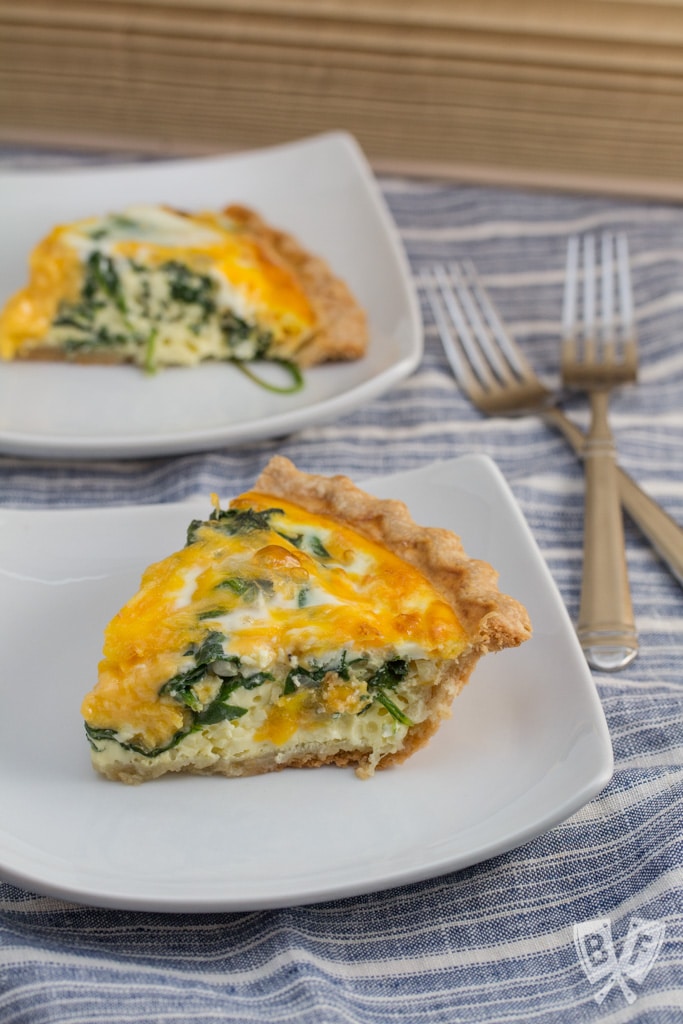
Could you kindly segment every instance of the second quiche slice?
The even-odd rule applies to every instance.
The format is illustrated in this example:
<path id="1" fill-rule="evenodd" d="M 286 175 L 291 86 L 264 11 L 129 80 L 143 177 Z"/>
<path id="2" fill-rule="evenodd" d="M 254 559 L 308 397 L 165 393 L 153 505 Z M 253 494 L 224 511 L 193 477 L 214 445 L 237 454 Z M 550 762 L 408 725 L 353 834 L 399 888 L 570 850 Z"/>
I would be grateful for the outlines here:
<path id="1" fill-rule="evenodd" d="M 140 590 L 108 624 L 98 682 L 82 704 L 94 767 L 107 777 L 133 783 L 177 771 L 249 775 L 291 766 L 354 765 L 361 777 L 403 760 L 433 735 L 482 654 L 518 645 L 531 635 L 527 612 L 515 599 L 499 593 L 494 570 L 486 563 L 468 558 L 452 532 L 415 525 L 403 503 L 373 498 L 342 476 L 326 477 L 304 474 L 283 457 L 274 457 L 252 488 L 222 510 L 216 501 L 209 519 L 190 524 L 185 547 L 145 571 Z"/>
<path id="2" fill-rule="evenodd" d="M 240 205 L 192 214 L 159 205 L 138 205 L 117 213 L 57 225 L 31 252 L 29 283 L 0 311 L 0 356 L 6 360 L 42 359 L 107 363 L 130 362 L 151 371 L 167 366 L 189 366 L 207 360 L 229 360 L 243 364 L 259 359 L 283 362 L 300 368 L 331 360 L 357 359 L 364 354 L 367 342 L 366 316 L 350 291 L 323 259 L 307 251 L 293 236 L 271 226 L 254 211 Z"/>

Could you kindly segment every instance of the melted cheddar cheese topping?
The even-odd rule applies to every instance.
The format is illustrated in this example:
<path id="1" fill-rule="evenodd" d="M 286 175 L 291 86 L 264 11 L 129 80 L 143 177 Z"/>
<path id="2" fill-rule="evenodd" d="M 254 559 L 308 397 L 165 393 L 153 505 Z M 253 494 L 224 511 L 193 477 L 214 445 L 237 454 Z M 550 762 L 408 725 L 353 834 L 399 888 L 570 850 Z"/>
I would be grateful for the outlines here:
<path id="1" fill-rule="evenodd" d="M 408 666 L 422 659 L 456 659 L 468 643 L 465 631 L 451 608 L 418 569 L 346 526 L 265 494 L 249 492 L 234 500 L 225 512 L 216 504 L 210 520 L 191 523 L 186 547 L 145 570 L 139 591 L 107 627 L 98 683 L 84 701 L 82 710 L 93 745 L 108 739 L 149 756 L 214 725 L 247 720 L 256 698 L 262 702 L 253 714 L 253 741 L 281 745 L 299 730 L 314 728 L 327 718 L 362 716 L 372 705 L 402 721 L 400 681 Z"/>
<path id="2" fill-rule="evenodd" d="M 8 301 L 0 316 L 0 354 L 5 360 L 25 356 L 32 349 L 57 349 L 68 357 L 111 357 L 133 361 L 149 369 L 165 365 L 190 365 L 205 359 L 250 360 L 256 358 L 292 359 L 316 327 L 316 313 L 295 275 L 264 244 L 224 213 L 182 214 L 160 206 L 140 206 L 101 218 L 90 218 L 56 227 L 31 253 L 28 285 Z"/>

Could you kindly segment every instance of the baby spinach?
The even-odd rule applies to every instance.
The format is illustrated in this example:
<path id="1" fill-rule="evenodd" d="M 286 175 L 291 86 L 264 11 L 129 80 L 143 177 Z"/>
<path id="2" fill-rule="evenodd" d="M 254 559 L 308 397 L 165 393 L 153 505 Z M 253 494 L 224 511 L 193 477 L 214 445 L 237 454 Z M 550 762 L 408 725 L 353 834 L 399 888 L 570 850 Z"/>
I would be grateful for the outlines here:
<path id="1" fill-rule="evenodd" d="M 215 662 L 225 659 L 223 647 L 223 634 L 215 630 L 207 633 L 200 643 L 191 645 L 185 653 L 185 657 L 193 657 L 195 662 L 193 666 L 184 672 L 177 674 L 161 686 L 159 693 L 170 697 L 193 711 L 198 711 L 202 706 L 198 699 L 193 687 L 205 677 L 210 665 Z"/>
<path id="2" fill-rule="evenodd" d="M 375 701 L 381 704 L 389 713 L 393 718 L 401 724 L 409 727 L 415 724 L 381 689 L 376 689 L 374 696 Z"/>
<path id="3" fill-rule="evenodd" d="M 223 647 L 224 641 L 224 637 L 221 632 L 214 630 L 207 633 L 200 643 L 191 645 L 185 653 L 186 656 L 194 656 L 197 666 L 202 665 L 207 666 L 213 662 L 224 659 L 225 656 Z"/>
<path id="4" fill-rule="evenodd" d="M 193 711 L 199 711 L 202 706 L 194 690 L 194 685 L 202 680 L 206 674 L 207 666 L 201 665 L 181 674 L 175 676 L 164 684 L 159 691 L 159 694 L 169 696 L 178 703 L 182 704 Z"/>
<path id="5" fill-rule="evenodd" d="M 313 665 L 309 667 L 299 666 L 290 670 L 285 680 L 283 694 L 289 694 L 294 692 L 302 687 L 311 688 L 318 687 L 328 673 L 334 673 L 344 680 L 348 680 L 349 676 L 346 651 L 343 650 L 339 661 L 336 665 L 332 664 Z"/>
<path id="6" fill-rule="evenodd" d="M 281 509 L 274 508 L 260 511 L 251 508 L 241 509 L 230 509 L 226 510 L 214 509 L 207 520 L 193 520 L 188 527 L 186 546 L 196 542 L 199 528 L 206 525 L 216 528 L 231 536 L 270 530 L 270 518 L 277 513 L 282 513 Z"/>
<path id="7" fill-rule="evenodd" d="M 393 659 L 384 663 L 368 680 L 368 688 L 379 687 L 386 689 L 395 689 L 400 682 L 405 678 L 408 672 L 408 662 L 402 659 Z"/>
<path id="8" fill-rule="evenodd" d="M 251 343 L 250 359 L 258 359 L 266 357 L 272 341 L 272 334 L 267 331 L 259 331 L 256 326 L 239 317 L 232 311 L 224 311 L 221 316 L 220 324 L 222 333 L 229 350 L 235 359 L 242 358 L 237 353 L 245 348 L 245 343 Z"/>
<path id="9" fill-rule="evenodd" d="M 161 269 L 167 277 L 169 295 L 171 300 L 182 304 L 199 306 L 202 312 L 202 318 L 205 322 L 216 313 L 216 306 L 215 295 L 217 287 L 214 281 L 207 275 L 200 274 L 192 270 L 187 265 L 177 261 L 169 261 L 161 265 Z"/>
<path id="10" fill-rule="evenodd" d="M 313 554 L 320 559 L 326 560 L 332 558 L 320 539 L 316 534 L 309 537 L 309 545 Z"/>
<path id="11" fill-rule="evenodd" d="M 231 577 L 224 580 L 217 585 L 217 589 L 226 589 L 242 598 L 245 603 L 252 603 L 261 594 L 272 596 L 274 589 L 274 585 L 271 580 L 263 578 L 248 579 L 239 577 Z"/>
<path id="12" fill-rule="evenodd" d="M 283 531 L 276 531 L 276 533 L 294 546 L 299 549 L 303 549 L 307 548 L 313 555 L 320 559 L 325 560 L 330 559 L 331 556 L 320 539 L 317 535 L 307 535 L 302 533 L 296 534 L 288 534 Z"/>
<path id="13" fill-rule="evenodd" d="M 301 390 L 304 385 L 304 377 L 297 364 L 289 360 L 274 358 L 266 354 L 262 357 L 258 356 L 251 357 L 250 361 L 256 360 L 260 358 L 268 359 L 268 361 L 281 367 L 290 378 L 290 383 L 283 385 L 276 385 L 267 381 L 260 377 L 250 368 L 246 365 L 244 360 L 237 357 L 233 357 L 236 366 L 241 372 L 264 389 L 277 394 L 292 394 Z"/>
<path id="14" fill-rule="evenodd" d="M 286 540 L 294 546 L 300 549 L 302 547 L 304 539 L 304 535 L 302 533 L 294 535 L 291 535 L 279 530 L 275 531 L 279 536 Z"/>
<path id="15" fill-rule="evenodd" d="M 95 728 L 85 723 L 86 735 L 91 746 L 97 751 L 101 749 L 96 743 L 103 741 L 112 740 L 118 743 L 120 747 L 143 756 L 152 758 L 173 748 L 194 729 L 191 726 L 180 730 L 173 735 L 168 743 L 151 749 L 145 748 L 138 744 L 131 742 L 118 740 L 116 730 L 105 728 Z"/>
<path id="16" fill-rule="evenodd" d="M 218 701 L 214 701 L 197 714 L 195 722 L 200 726 L 216 724 L 226 720 L 233 720 L 243 716 L 247 713 L 247 709 L 242 707 L 222 703 Z"/>
<path id="17" fill-rule="evenodd" d="M 86 274 L 82 290 L 82 296 L 85 301 L 92 301 L 96 296 L 98 291 L 102 292 L 112 300 L 121 313 L 127 313 L 126 305 L 119 275 L 112 258 L 99 250 L 95 250 L 89 256 L 86 265 Z"/>
<path id="18" fill-rule="evenodd" d="M 408 662 L 403 659 L 391 659 L 383 664 L 367 681 L 368 689 L 374 701 L 382 705 L 396 721 L 405 726 L 410 726 L 414 724 L 385 692 L 387 689 L 395 690 L 408 673 L 409 668 Z"/>
<path id="19" fill-rule="evenodd" d="M 258 672 L 246 675 L 239 670 L 239 660 L 235 658 L 225 658 L 223 650 L 223 635 L 211 630 L 200 644 L 191 646 L 185 654 L 195 657 L 196 664 L 187 671 L 175 676 L 161 687 L 159 693 L 168 696 L 192 712 L 192 722 L 186 732 L 195 731 L 200 727 L 238 718 L 246 714 L 248 709 L 228 702 L 228 698 L 238 689 L 251 690 L 273 678 L 268 672 Z M 213 663 L 227 660 L 233 662 L 236 674 L 221 679 L 218 691 L 208 703 L 202 705 L 194 687 L 206 677 Z"/>

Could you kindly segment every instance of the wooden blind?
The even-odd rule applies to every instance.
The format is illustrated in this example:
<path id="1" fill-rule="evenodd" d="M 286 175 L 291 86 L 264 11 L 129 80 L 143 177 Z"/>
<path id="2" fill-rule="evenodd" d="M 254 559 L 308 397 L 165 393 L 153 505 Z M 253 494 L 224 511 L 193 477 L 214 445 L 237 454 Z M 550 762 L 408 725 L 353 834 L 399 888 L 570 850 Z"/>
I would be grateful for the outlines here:
<path id="1" fill-rule="evenodd" d="M 683 198 L 683 0 L 580 0 L 567 4 L 521 0 L 161 0 L 0 0 L 0 141 L 137 149 L 175 154 L 224 151 L 281 142 L 334 128 L 352 131 L 378 169 L 452 176 L 464 179 L 599 189 Z"/>

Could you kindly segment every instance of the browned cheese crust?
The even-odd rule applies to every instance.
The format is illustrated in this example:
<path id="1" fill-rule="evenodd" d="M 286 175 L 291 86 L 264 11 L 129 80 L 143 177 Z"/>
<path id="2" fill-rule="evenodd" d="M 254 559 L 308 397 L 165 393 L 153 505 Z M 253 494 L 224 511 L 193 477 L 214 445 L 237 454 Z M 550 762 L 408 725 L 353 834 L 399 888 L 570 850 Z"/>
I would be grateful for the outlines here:
<path id="1" fill-rule="evenodd" d="M 365 537 L 383 546 L 417 568 L 453 609 L 468 634 L 469 645 L 457 661 L 444 664 L 432 686 L 428 719 L 408 731 L 402 751 L 383 757 L 378 768 L 401 762 L 429 740 L 444 718 L 450 717 L 452 702 L 468 680 L 479 658 L 486 653 L 518 646 L 531 636 L 531 624 L 525 608 L 513 598 L 500 592 L 497 585 L 498 574 L 487 562 L 468 558 L 458 537 L 446 529 L 418 526 L 403 502 L 377 498 L 364 492 L 345 476 L 326 477 L 300 472 L 286 457 L 274 456 L 254 483 L 254 491 L 290 501 L 314 513 L 327 516 L 352 528 Z M 365 758 L 344 753 L 315 762 L 342 764 L 359 763 L 362 769 Z"/>

